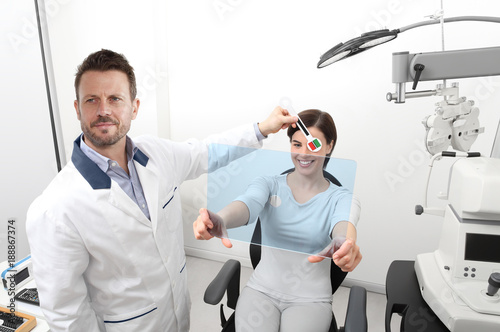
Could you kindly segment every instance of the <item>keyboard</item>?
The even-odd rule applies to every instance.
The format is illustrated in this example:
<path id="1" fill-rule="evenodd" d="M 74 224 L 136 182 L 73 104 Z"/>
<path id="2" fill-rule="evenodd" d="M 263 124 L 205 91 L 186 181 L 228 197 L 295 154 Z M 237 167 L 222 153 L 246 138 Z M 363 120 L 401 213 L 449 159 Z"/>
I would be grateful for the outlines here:
<path id="1" fill-rule="evenodd" d="M 27 332 L 31 330 L 36 326 L 37 322 L 35 317 L 21 313 L 17 312 L 16 311 L 14 316 L 7 307 L 0 307 L 0 332 Z"/>
<path id="2" fill-rule="evenodd" d="M 37 288 L 25 288 L 15 295 L 15 300 L 39 306 L 39 299 L 38 295 Z"/>
<path id="3" fill-rule="evenodd" d="M 24 323 L 24 319 L 21 317 L 12 315 L 9 311 L 9 313 L 5 312 L 0 312 L 0 321 L 2 322 L 0 326 L 0 332 L 12 332 L 14 331 Z"/>

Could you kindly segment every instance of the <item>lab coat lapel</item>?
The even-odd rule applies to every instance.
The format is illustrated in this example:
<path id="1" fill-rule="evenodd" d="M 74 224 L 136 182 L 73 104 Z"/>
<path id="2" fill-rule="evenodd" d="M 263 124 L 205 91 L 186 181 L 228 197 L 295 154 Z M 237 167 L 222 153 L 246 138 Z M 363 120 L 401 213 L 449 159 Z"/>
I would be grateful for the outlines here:
<path id="1" fill-rule="evenodd" d="M 134 160 L 136 167 L 137 173 L 139 177 L 145 197 L 148 207 L 150 215 L 151 220 L 151 224 L 155 233 L 157 228 L 158 212 L 158 205 L 159 179 L 156 170 L 155 166 L 150 162 L 146 167 L 135 161 Z"/>
<path id="2" fill-rule="evenodd" d="M 139 207 L 137 205 L 123 190 L 115 181 L 112 181 L 109 197 L 109 203 L 113 205 L 120 210 L 124 212 L 133 218 L 146 225 L 149 227 L 152 227 L 150 222 Z"/>

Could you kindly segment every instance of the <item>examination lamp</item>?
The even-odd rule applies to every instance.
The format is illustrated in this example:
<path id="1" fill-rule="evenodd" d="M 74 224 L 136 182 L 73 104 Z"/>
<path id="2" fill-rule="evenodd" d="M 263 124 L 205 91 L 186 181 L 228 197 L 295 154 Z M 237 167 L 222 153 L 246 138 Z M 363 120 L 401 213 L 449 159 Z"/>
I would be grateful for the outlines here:
<path id="1" fill-rule="evenodd" d="M 396 38 L 399 31 L 397 30 L 393 30 L 383 29 L 362 34 L 361 36 L 350 40 L 345 43 L 340 43 L 332 48 L 320 57 L 317 67 L 322 68 L 340 60 L 360 53 L 374 46 L 387 42 Z"/>
<path id="2" fill-rule="evenodd" d="M 441 23 L 441 19 L 432 19 L 434 20 L 424 21 L 413 24 L 397 29 L 392 30 L 384 29 L 365 33 L 358 37 L 350 40 L 345 43 L 340 43 L 329 50 L 320 57 L 320 60 L 317 65 L 317 68 L 322 68 L 343 59 L 360 53 L 370 48 L 390 41 L 396 38 L 398 34 L 417 27 Z M 464 21 L 476 21 L 500 23 L 500 18 L 496 17 L 478 16 L 462 16 L 449 18 L 442 19 L 444 23 Z"/>

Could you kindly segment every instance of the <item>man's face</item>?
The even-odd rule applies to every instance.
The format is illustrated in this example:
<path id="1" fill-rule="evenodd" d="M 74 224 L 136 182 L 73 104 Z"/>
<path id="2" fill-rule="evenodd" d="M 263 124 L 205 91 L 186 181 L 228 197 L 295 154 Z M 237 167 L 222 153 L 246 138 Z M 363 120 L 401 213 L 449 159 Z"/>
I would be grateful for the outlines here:
<path id="1" fill-rule="evenodd" d="M 126 74 L 120 71 L 112 70 L 108 71 L 89 71 L 84 73 L 81 78 L 79 89 L 79 100 L 75 100 L 74 104 L 87 145 L 98 150 L 103 148 L 110 147 L 123 140 L 130 128 L 131 122 L 137 115 L 139 104 L 139 99 L 131 100 L 129 84 Z"/>

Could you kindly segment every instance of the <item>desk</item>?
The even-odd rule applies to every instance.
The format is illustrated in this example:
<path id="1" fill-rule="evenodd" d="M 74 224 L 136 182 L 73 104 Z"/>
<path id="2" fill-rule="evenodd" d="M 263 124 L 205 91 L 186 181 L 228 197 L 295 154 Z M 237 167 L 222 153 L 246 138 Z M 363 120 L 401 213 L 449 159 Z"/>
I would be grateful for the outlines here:
<path id="1" fill-rule="evenodd" d="M 26 303 L 16 301 L 16 310 L 23 313 L 36 317 L 37 321 L 37 326 L 29 332 L 45 332 L 50 331 L 48 324 L 45 320 L 41 310 L 38 306 Z M 0 288 L 0 306 L 6 307 L 10 302 L 10 298 L 7 292 L 2 285 Z M 35 281 L 33 280 L 21 287 L 24 288 L 35 288 L 36 286 Z M 8 262 L 7 261 L 0 263 L 0 273 L 5 270 L 8 266 Z"/>
<path id="2" fill-rule="evenodd" d="M 391 332 L 390 324 L 391 318 L 394 313 L 398 313 L 402 316 L 401 323 L 401 332 L 450 332 L 441 321 L 434 313 L 424 300 L 421 295 L 417 279 L 414 268 L 415 261 L 393 261 L 389 268 L 386 279 L 386 289 L 387 301 L 385 322 L 386 332 Z"/>

